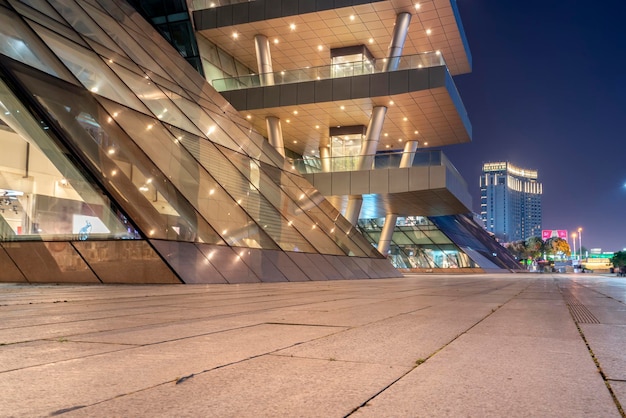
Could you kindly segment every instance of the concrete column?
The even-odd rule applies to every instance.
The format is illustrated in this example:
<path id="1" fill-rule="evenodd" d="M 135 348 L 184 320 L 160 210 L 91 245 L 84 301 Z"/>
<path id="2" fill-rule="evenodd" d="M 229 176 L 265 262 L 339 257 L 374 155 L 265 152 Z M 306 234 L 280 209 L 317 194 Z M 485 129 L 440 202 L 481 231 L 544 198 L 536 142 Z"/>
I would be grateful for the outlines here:
<path id="1" fill-rule="evenodd" d="M 270 85 L 274 85 L 274 79 L 269 40 L 266 36 L 258 34 L 254 37 L 257 63 L 261 85 L 265 86 Z"/>
<path id="2" fill-rule="evenodd" d="M 418 145 L 418 141 L 406 141 L 401 160 L 399 167 L 403 168 L 412 167 L 413 162 Z"/>
<path id="3" fill-rule="evenodd" d="M 279 118 L 272 116 L 268 116 L 266 119 L 266 123 L 268 138 L 269 143 L 284 157 L 285 157 L 284 145 L 281 126 Z"/>
<path id="4" fill-rule="evenodd" d="M 359 218 L 360 211 L 362 206 L 362 202 L 363 200 L 361 196 L 350 196 L 348 202 L 346 209 L 346 212 L 344 216 L 352 225 L 356 225 Z"/>
<path id="5" fill-rule="evenodd" d="M 411 14 L 407 12 L 404 12 L 397 15 L 392 37 L 387 54 L 387 61 L 382 71 L 393 71 L 397 70 L 401 55 L 408 31 L 411 18 Z"/>
<path id="6" fill-rule="evenodd" d="M 357 170 L 371 170 L 374 162 L 374 156 L 376 152 L 386 113 L 388 107 L 382 106 L 377 106 L 373 108 L 371 117 L 366 132 L 365 138 L 361 146 L 360 155 L 357 166 Z"/>
<path id="7" fill-rule="evenodd" d="M 378 251 L 386 257 L 389 250 L 390 244 L 395 227 L 398 215 L 394 214 L 386 214 L 385 221 L 381 233 L 379 240 L 378 247 Z"/>
<path id="8" fill-rule="evenodd" d="M 331 147 L 325 146 L 320 146 L 319 149 L 320 158 L 321 162 L 321 166 L 322 172 L 330 172 L 332 171 L 331 167 L 330 148 Z"/>

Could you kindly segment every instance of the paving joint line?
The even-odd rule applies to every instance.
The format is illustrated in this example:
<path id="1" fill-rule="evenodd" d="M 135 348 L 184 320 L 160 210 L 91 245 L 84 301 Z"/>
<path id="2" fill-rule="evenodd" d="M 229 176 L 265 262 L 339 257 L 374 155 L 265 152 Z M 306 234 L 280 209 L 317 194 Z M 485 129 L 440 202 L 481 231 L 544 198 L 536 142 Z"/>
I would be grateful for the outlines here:
<path id="1" fill-rule="evenodd" d="M 577 329 L 579 334 L 585 345 L 589 353 L 591 358 L 595 365 L 600 375 L 603 380 L 608 391 L 614 402 L 618 412 L 622 418 L 626 418 L 626 414 L 622 406 L 617 397 L 610 384 L 610 380 L 614 379 L 608 379 L 603 370 L 589 343 L 589 342 L 585 336 L 583 331 L 571 310 L 569 310 L 571 316 Z M 563 290 L 559 284 L 561 283 L 555 278 L 556 285 L 563 298 L 565 303 L 569 306 L 565 295 Z"/>
<path id="2" fill-rule="evenodd" d="M 491 316 L 501 308 L 525 291 L 539 279 L 535 279 L 525 287 L 502 304 L 492 310 L 484 317 L 456 336 L 451 340 L 432 353 L 424 359 L 421 358 L 416 360 L 415 366 L 404 373 L 370 397 L 364 402 L 356 407 L 342 418 L 348 418 L 362 408 L 367 406 L 367 404 L 412 372 L 418 367 L 460 338 L 461 336 L 466 334 L 475 327 Z"/>

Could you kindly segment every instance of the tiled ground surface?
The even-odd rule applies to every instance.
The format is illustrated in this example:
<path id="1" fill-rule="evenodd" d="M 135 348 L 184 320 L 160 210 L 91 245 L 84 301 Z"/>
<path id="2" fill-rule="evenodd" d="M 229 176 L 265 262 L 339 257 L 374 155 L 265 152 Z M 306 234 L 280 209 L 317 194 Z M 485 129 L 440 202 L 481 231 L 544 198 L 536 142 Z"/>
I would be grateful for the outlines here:
<path id="1" fill-rule="evenodd" d="M 488 275 L 413 275 L 401 279 L 231 285 L 113 286 L 0 285 L 0 416 L 103 416 L 230 416 L 234 417 L 285 416 L 339 417 L 348 416 L 470 416 L 475 417 L 620 416 L 619 402 L 626 402 L 626 279 L 591 275 Z M 575 314 L 584 310 L 584 320 Z"/>

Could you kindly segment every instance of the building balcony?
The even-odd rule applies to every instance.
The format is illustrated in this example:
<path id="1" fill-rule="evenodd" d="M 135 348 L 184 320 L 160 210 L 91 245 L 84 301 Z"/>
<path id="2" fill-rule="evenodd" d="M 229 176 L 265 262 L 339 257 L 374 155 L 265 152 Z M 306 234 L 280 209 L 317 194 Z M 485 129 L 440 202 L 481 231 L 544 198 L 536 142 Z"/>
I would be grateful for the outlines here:
<path id="1" fill-rule="evenodd" d="M 471 212 L 471 197 L 468 191 L 467 184 L 454 166 L 440 150 L 416 152 L 411 167 L 400 168 L 400 163 L 403 153 L 389 153 L 366 156 L 339 157 L 322 159 L 316 158 L 308 158 L 293 161 L 293 165 L 339 210 L 344 211 L 349 196 L 363 196 L 363 203 L 360 218 L 378 218 L 390 213 L 406 216 L 418 215 L 425 216 L 439 216 L 466 213 Z M 365 164 L 373 169 L 357 171 L 356 167 L 363 166 L 363 159 L 370 160 Z"/>
<path id="2" fill-rule="evenodd" d="M 285 146 L 303 155 L 315 152 L 325 139 L 319 127 L 368 125 L 371 110 L 375 106 L 384 106 L 388 108 L 383 130 L 387 135 L 381 138 L 379 151 L 401 148 L 400 141 L 417 140 L 423 146 L 438 147 L 471 141 L 472 127 L 465 108 L 442 55 L 432 52 L 399 57 L 396 71 L 383 71 L 384 60 L 370 61 L 323 66 L 296 70 L 218 80 L 214 80 L 214 85 L 230 103 L 248 119 L 257 131 L 266 136 L 265 116 L 273 116 L 281 119 Z"/>
<path id="3" fill-rule="evenodd" d="M 244 1 L 234 0 L 193 0 L 190 5 L 196 30 L 250 68 L 256 68 L 253 41 L 254 35 L 263 34 L 278 43 L 271 53 L 275 68 L 299 68 L 322 65 L 327 61 L 328 49 L 367 44 L 374 57 L 385 57 L 396 17 L 400 13 L 408 12 L 413 15 L 404 51 L 407 56 L 426 51 L 441 51 L 446 58 L 452 75 L 471 72 L 472 59 L 461 21 L 456 0 L 421 0 L 417 9 L 414 3 L 402 0 L 283 0 Z"/>

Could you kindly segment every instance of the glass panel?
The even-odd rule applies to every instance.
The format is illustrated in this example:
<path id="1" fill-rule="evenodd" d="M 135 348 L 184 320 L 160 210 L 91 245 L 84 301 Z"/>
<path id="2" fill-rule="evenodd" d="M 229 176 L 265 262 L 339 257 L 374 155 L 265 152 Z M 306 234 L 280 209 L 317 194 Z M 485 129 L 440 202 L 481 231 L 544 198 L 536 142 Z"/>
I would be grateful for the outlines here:
<path id="1" fill-rule="evenodd" d="M 0 11 L 0 53 L 50 74 L 68 80 L 73 80 L 73 76 L 62 66 L 54 56 L 36 37 L 32 32 L 14 13 L 2 8 Z"/>
<path id="2" fill-rule="evenodd" d="M 148 160 L 145 154 L 114 122 L 115 114 L 109 115 L 96 103 L 92 95 L 81 88 L 72 88 L 66 84 L 54 79 L 47 79 L 39 73 L 33 76 L 17 73 L 21 80 L 54 118 L 71 146 L 91 167 L 92 171 L 121 205 L 126 212 L 147 236 L 167 239 L 222 243 L 219 237 L 178 192 L 168 179 Z M 123 108 L 128 112 L 133 113 L 130 109 Z"/>
<path id="3" fill-rule="evenodd" d="M 47 2 L 43 2 L 40 0 L 10 0 L 10 4 L 20 13 L 26 14 L 27 13 L 25 9 L 20 3 L 26 4 L 33 9 L 38 11 L 47 16 L 56 20 L 56 21 L 66 23 L 63 19 Z"/>
<path id="4" fill-rule="evenodd" d="M 102 13 L 95 14 L 94 9 L 87 9 L 87 12 L 91 14 L 98 23 L 115 43 L 129 56 L 132 61 L 141 66 L 149 69 L 170 80 L 171 79 L 148 53 L 133 39 L 129 35 L 123 26 L 109 16 Z M 109 4 L 108 12 L 122 21 L 127 25 L 133 25 L 135 24 L 114 5 Z"/>
<path id="5" fill-rule="evenodd" d="M 303 178 L 295 174 L 289 174 L 285 176 L 292 180 L 307 196 L 311 201 L 315 202 L 319 210 L 318 214 L 323 219 L 327 219 L 331 226 L 331 233 L 339 234 L 341 237 L 333 238 L 335 241 L 339 240 L 352 242 L 345 245 L 356 245 L 358 250 L 354 249 L 354 255 L 362 253 L 369 257 L 380 257 L 378 253 L 353 225 L 343 217 L 337 209 L 327 200 L 309 183 Z"/>
<path id="6" fill-rule="evenodd" d="M 218 151 L 215 146 L 206 140 L 188 135 L 180 135 L 181 141 L 192 154 L 242 207 L 279 245 L 283 250 L 292 251 L 315 252 L 314 248 L 298 233 L 300 221 L 287 211 L 287 201 L 279 206 L 282 210 L 282 214 L 266 200 L 267 195 L 262 188 L 264 196 L 259 192 L 260 183 L 253 184 L 247 180 L 257 179 L 259 175 L 258 165 L 246 157 L 231 151 L 224 150 L 226 156 Z M 242 172 L 248 172 L 247 177 L 242 176 Z M 310 219 L 307 227 L 310 229 Z M 235 165 L 239 170 L 235 169 Z"/>
<path id="7" fill-rule="evenodd" d="M 141 77 L 122 67 L 114 64 L 110 64 L 112 68 L 123 81 L 152 112 L 159 120 L 173 125 L 197 135 L 201 135 L 201 133 L 191 122 L 169 99 L 166 94 L 155 85 L 147 76 Z"/>
<path id="8" fill-rule="evenodd" d="M 132 107 L 137 110 L 147 113 L 147 109 L 145 107 L 112 72 L 102 61 L 99 57 L 92 52 L 58 36 L 47 29 L 39 26 L 36 30 L 46 43 L 65 64 L 85 87 L 92 92 L 99 94 Z"/>
<path id="9" fill-rule="evenodd" d="M 229 245 L 259 248 L 276 248 L 276 244 L 249 218 L 241 208 L 223 189 L 191 156 L 180 144 L 176 138 L 154 119 L 136 113 L 108 101 L 101 102 L 111 115 L 115 115 L 115 121 L 127 132 L 132 133 L 132 138 L 151 160 L 171 181 L 181 193 L 215 229 Z"/>
<path id="10" fill-rule="evenodd" d="M 442 231 L 436 230 L 432 230 L 434 231 L 425 231 L 425 234 L 431 239 L 433 243 L 438 244 L 447 244 L 452 242 L 449 238 L 444 235 Z"/>
<path id="11" fill-rule="evenodd" d="M 31 20 L 54 31 L 55 32 L 84 46 L 86 46 L 85 41 L 73 29 L 69 27 L 63 19 L 59 17 L 55 10 L 45 3 L 43 7 L 38 7 L 36 10 L 23 4 L 18 1 L 13 2 L 13 4 L 18 13 L 25 17 L 28 23 Z M 48 9 L 51 13 L 47 15 L 42 13 L 42 11 L 47 11 Z M 54 19 L 48 16 L 56 17 Z"/>
<path id="12" fill-rule="evenodd" d="M 188 129 L 186 131 L 195 132 L 204 137 L 208 137 L 211 141 L 232 149 L 239 149 L 228 134 L 222 130 L 208 114 L 198 105 L 171 92 L 167 93 L 174 101 L 176 105 L 201 131 Z"/>
<path id="13" fill-rule="evenodd" d="M 98 42 L 111 50 L 122 53 L 122 51 L 111 39 L 85 12 L 77 3 L 72 0 L 48 0 L 52 5 L 70 24 L 75 30 L 85 36 Z M 96 10 L 88 4 L 83 3 L 83 7 L 88 10 L 97 15 L 103 14 Z"/>
<path id="14" fill-rule="evenodd" d="M 266 165 L 261 165 L 262 169 L 268 176 L 270 180 L 280 187 L 281 190 L 298 205 L 299 209 L 307 214 L 320 229 L 326 233 L 343 252 L 345 254 L 353 256 L 365 256 L 365 252 L 350 239 L 349 233 L 355 234 L 364 242 L 364 246 L 373 251 L 365 239 L 355 230 L 346 232 L 337 226 L 336 219 L 331 219 L 320 208 L 318 204 L 324 201 L 323 197 L 318 201 L 314 201 L 310 199 L 303 190 L 294 183 L 297 179 L 287 173 Z M 305 182 L 307 180 L 301 179 Z"/>
<path id="15" fill-rule="evenodd" d="M 80 239 L 78 240 L 120 238 L 133 239 L 138 237 L 134 229 L 105 196 L 91 184 L 67 158 L 66 154 L 58 148 L 48 134 L 48 127 L 30 115 L 28 111 L 16 98 L 4 83 L 0 81 L 0 118 L 14 131 L 0 130 L 0 142 L 2 151 L 0 158 L 0 217 L 4 226 L 1 240 L 30 239 L 56 240 Z"/>

